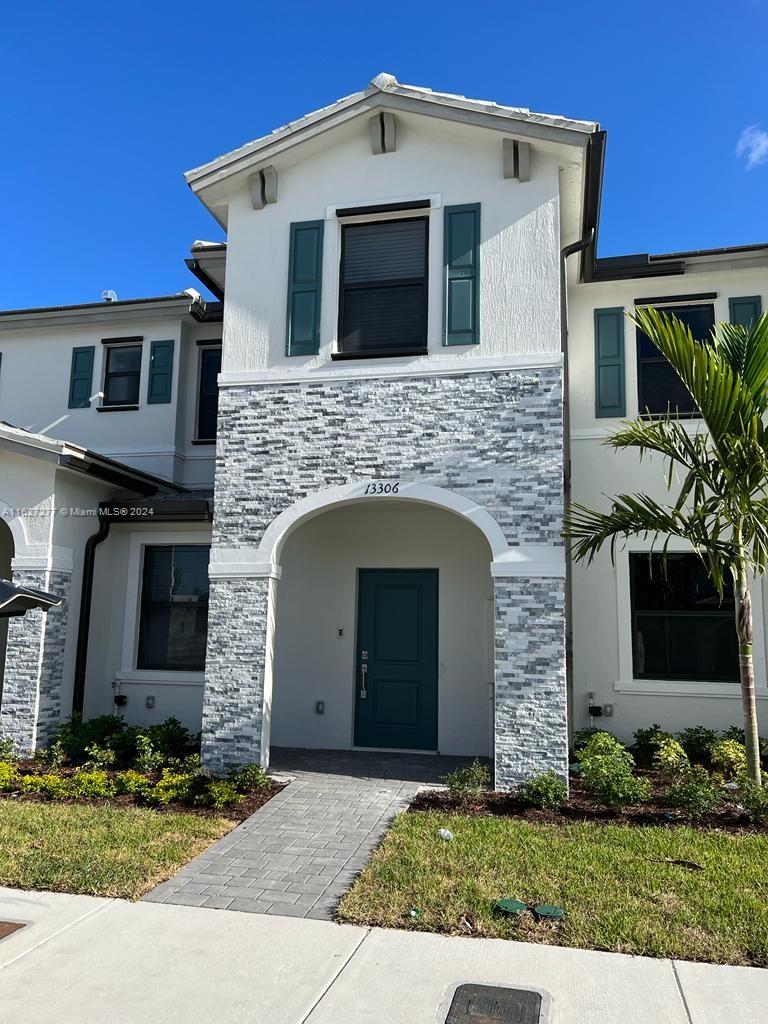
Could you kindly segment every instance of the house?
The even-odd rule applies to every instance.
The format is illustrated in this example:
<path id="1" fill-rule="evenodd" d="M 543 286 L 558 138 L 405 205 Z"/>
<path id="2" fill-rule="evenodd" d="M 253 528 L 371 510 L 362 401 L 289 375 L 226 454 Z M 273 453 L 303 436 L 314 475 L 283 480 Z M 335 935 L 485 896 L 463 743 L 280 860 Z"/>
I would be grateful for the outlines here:
<path id="1" fill-rule="evenodd" d="M 643 487 L 664 499 L 662 467 L 606 451 L 600 441 L 622 417 L 687 399 L 652 346 L 625 323 L 624 312 L 639 303 L 674 308 L 702 338 L 716 319 L 752 320 L 767 289 L 768 246 L 601 259 L 596 252 L 606 134 L 596 124 L 407 86 L 382 73 L 364 89 L 187 173 L 187 182 L 226 233 L 226 243 L 196 242 L 186 265 L 217 299 L 208 302 L 197 293 L 0 313 L 0 571 L 0 575 L 66 597 L 61 607 L 13 620 L 8 627 L 0 731 L 26 750 L 44 742 L 72 708 L 91 716 L 115 710 L 142 725 L 174 715 L 202 734 L 203 759 L 213 770 L 269 758 L 270 746 L 388 749 L 493 756 L 500 789 L 547 769 L 566 772 L 569 731 L 599 718 L 622 737 L 655 719 L 674 729 L 698 722 L 725 727 L 740 719 L 740 703 L 729 607 L 718 605 L 690 552 L 675 552 L 668 583 L 649 571 L 641 542 L 587 569 L 568 565 L 561 533 L 564 502 L 600 503 L 603 494 Z M 760 696 L 766 698 L 764 618 L 757 588 L 756 649 Z"/>

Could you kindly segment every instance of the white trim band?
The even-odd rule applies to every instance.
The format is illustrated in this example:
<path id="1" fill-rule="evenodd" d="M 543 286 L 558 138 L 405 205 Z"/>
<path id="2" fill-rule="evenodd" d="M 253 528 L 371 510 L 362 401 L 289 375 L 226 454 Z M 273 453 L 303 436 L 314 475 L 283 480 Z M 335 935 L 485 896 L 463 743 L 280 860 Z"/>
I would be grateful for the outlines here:
<path id="1" fill-rule="evenodd" d="M 418 359 L 407 362 L 388 363 L 384 364 L 376 360 L 366 361 L 368 365 L 351 367 L 347 364 L 327 364 L 317 369 L 300 367 L 269 371 L 232 371 L 221 373 L 218 378 L 219 387 L 257 386 L 322 383 L 341 383 L 348 380 L 369 379 L 394 379 L 412 377 L 455 376 L 503 371 L 536 370 L 562 366 L 562 357 L 560 351 L 553 353 L 530 354 L 511 357 L 482 359 L 473 357 L 460 358 L 450 357 Z"/>

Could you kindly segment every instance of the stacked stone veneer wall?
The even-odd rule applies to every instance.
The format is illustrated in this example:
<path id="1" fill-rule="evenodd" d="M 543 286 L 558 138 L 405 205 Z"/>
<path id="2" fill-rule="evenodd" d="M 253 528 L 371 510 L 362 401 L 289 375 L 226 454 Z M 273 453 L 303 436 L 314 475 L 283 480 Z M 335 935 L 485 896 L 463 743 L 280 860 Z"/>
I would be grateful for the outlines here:
<path id="1" fill-rule="evenodd" d="M 9 618 L 2 698 L 0 705 L 0 738 L 12 739 L 16 753 L 27 754 L 48 743 L 53 737 L 63 715 L 62 691 L 64 679 L 64 660 L 71 578 L 70 572 L 24 569 L 14 570 L 13 580 L 17 585 L 47 591 L 63 598 L 62 604 L 47 611 L 31 610 L 22 616 Z"/>
<path id="2" fill-rule="evenodd" d="M 424 483 L 454 491 L 484 507 L 498 522 L 510 545 L 561 545 L 563 496 L 562 379 L 560 368 L 381 379 L 342 379 L 333 382 L 237 386 L 220 391 L 213 545 L 223 549 L 255 548 L 273 519 L 300 499 L 328 487 L 379 478 Z M 564 773 L 566 764 L 563 580 L 506 578 L 496 579 L 496 724 L 497 782 L 507 786 L 537 770 L 552 767 Z M 207 764 L 217 770 L 259 757 L 263 737 L 264 653 L 268 640 L 266 580 L 212 579 L 203 727 L 203 752 Z"/>

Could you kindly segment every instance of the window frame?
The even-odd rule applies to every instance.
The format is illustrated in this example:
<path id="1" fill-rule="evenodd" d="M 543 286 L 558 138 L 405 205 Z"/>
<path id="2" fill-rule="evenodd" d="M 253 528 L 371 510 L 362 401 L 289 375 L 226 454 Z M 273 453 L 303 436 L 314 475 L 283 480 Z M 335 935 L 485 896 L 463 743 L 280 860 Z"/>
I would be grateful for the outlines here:
<path id="1" fill-rule="evenodd" d="M 146 581 L 147 555 L 149 549 L 205 548 L 205 545 L 187 544 L 182 541 L 169 544 L 154 543 L 145 545 L 142 554 L 139 587 L 139 604 L 137 629 L 136 670 L 142 672 L 204 672 L 205 666 L 205 644 L 203 649 L 202 665 L 198 668 L 143 666 L 139 664 L 141 653 L 142 625 L 144 618 Z M 205 643 L 207 646 L 207 626 L 208 616 L 207 612 L 210 604 L 210 589 L 205 603 L 206 613 L 206 622 Z M 174 605 L 171 599 L 161 602 L 152 602 L 156 605 L 161 605 L 165 608 Z M 198 602 L 194 602 L 196 610 L 203 606 Z M 208 547 L 209 561 L 210 563 L 210 547 Z"/>
<path id="2" fill-rule="evenodd" d="M 339 221 L 340 237 L 338 270 L 336 338 L 331 355 L 332 360 L 405 357 L 428 354 L 430 289 L 430 221 L 431 207 L 426 207 L 417 215 L 411 210 L 403 210 L 400 217 L 395 209 L 384 215 L 354 215 L 350 213 Z M 422 344 L 414 347 L 395 349 L 390 348 L 350 351 L 343 350 L 344 322 L 344 301 L 346 289 L 355 290 L 375 287 L 378 282 L 365 282 L 348 285 L 344 284 L 344 266 L 346 243 L 346 232 L 349 227 L 390 223 L 396 221 L 423 222 L 424 232 L 424 271 L 421 279 L 423 291 Z M 418 278 L 399 278 L 381 283 L 380 287 L 393 287 L 413 284 Z"/>
<path id="3" fill-rule="evenodd" d="M 177 529 L 172 531 L 144 530 L 133 531 L 130 535 L 125 609 L 120 667 L 115 676 L 115 683 L 129 685 L 150 683 L 155 684 L 202 686 L 204 682 L 204 671 L 137 669 L 144 562 L 144 552 L 147 546 L 163 546 L 168 545 L 213 547 L 211 531 Z"/>
<path id="4" fill-rule="evenodd" d="M 670 366 L 669 362 L 663 355 L 642 357 L 640 349 L 640 327 L 635 327 L 636 378 L 638 411 L 639 418 L 652 419 L 665 415 L 665 410 L 648 412 L 643 395 L 643 375 L 642 370 L 645 365 L 649 364 Z M 713 328 L 717 323 L 715 311 L 715 298 L 696 300 L 692 299 L 667 300 L 660 299 L 651 303 L 635 303 L 635 308 L 654 308 L 662 312 L 675 314 L 678 309 L 700 309 L 706 307 L 712 310 Z M 700 413 L 695 409 L 681 411 L 676 414 L 679 419 L 696 420 L 701 418 Z"/>
<path id="5" fill-rule="evenodd" d="M 610 577 L 606 578 L 606 599 L 611 607 L 606 612 L 616 624 L 617 648 L 613 656 L 615 668 L 611 672 L 613 689 L 616 693 L 662 696 L 729 698 L 738 700 L 740 690 L 731 682 L 707 682 L 664 678 L 634 678 L 633 629 L 629 556 L 634 553 L 648 553 L 652 545 L 645 539 L 632 537 L 627 539 L 625 546 L 617 554 L 612 574 L 615 590 L 609 584 Z M 766 638 L 763 629 L 755 629 L 753 651 L 756 679 L 766 679 Z M 756 586 L 752 588 L 753 614 L 756 623 L 763 621 L 763 586 Z M 693 549 L 683 539 L 668 538 L 667 548 L 670 553 L 690 553 Z M 757 697 L 768 700 L 768 686 L 757 686 Z"/>
<path id="6" fill-rule="evenodd" d="M 196 375 L 194 434 L 193 442 L 197 444 L 215 444 L 217 436 L 217 421 L 211 436 L 205 436 L 200 433 L 202 404 L 202 375 L 205 352 L 212 350 L 222 351 L 222 339 L 211 339 L 213 340 L 198 341 L 198 353 Z M 216 422 L 218 419 L 218 398 L 220 390 L 217 382 L 217 413 Z"/>
<path id="7" fill-rule="evenodd" d="M 643 559 L 647 560 L 649 551 L 635 551 L 628 554 L 629 566 L 632 651 L 633 679 L 642 680 L 658 678 L 652 673 L 639 671 L 638 666 L 639 657 L 638 642 L 637 616 L 645 614 L 663 616 L 667 619 L 672 619 L 699 614 L 704 618 L 729 620 L 733 628 L 735 642 L 735 628 L 732 610 L 724 611 L 714 610 L 710 612 L 702 609 L 699 613 L 692 611 L 681 611 L 658 609 L 638 610 L 636 606 L 636 592 L 633 566 Z M 737 660 L 734 676 L 721 676 L 717 675 L 695 676 L 688 673 L 676 673 L 669 671 L 664 676 L 671 681 L 681 681 L 695 683 L 720 683 L 732 686 L 739 686 L 738 662 Z M 682 555 L 694 558 L 699 557 L 693 552 L 687 551 L 669 552 L 669 555 Z M 662 552 L 657 550 L 651 553 L 660 556 Z"/>
<path id="8" fill-rule="evenodd" d="M 103 347 L 102 386 L 102 401 L 99 408 L 103 410 L 117 410 L 134 411 L 138 409 L 140 402 L 142 373 L 144 361 L 143 356 L 143 338 L 104 340 L 102 343 Z M 134 401 L 128 402 L 108 402 L 108 384 L 111 376 L 135 376 L 136 382 L 136 396 Z M 114 373 L 110 374 L 109 365 L 112 352 L 118 349 L 139 349 L 139 363 L 137 371 L 132 371 L 128 374 L 124 373 Z"/>

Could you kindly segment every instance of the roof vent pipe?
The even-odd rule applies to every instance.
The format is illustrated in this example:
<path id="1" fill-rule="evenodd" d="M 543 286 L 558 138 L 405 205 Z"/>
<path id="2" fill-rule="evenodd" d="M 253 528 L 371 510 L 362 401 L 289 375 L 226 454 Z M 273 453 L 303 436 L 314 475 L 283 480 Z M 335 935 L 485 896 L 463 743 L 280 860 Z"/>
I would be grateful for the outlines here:
<path id="1" fill-rule="evenodd" d="M 102 300 L 107 303 L 116 302 L 118 298 L 116 291 L 110 289 L 102 291 L 101 296 Z"/>

